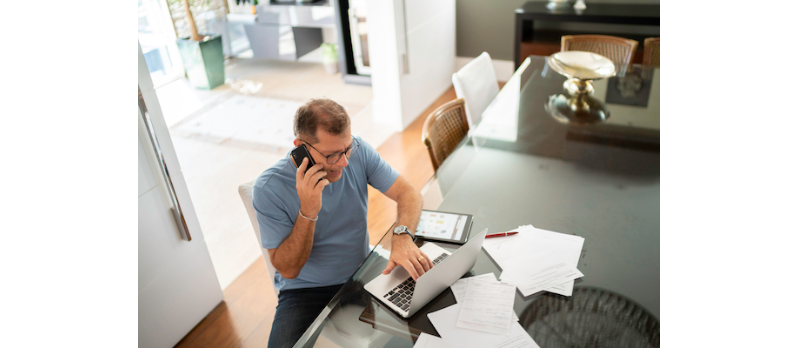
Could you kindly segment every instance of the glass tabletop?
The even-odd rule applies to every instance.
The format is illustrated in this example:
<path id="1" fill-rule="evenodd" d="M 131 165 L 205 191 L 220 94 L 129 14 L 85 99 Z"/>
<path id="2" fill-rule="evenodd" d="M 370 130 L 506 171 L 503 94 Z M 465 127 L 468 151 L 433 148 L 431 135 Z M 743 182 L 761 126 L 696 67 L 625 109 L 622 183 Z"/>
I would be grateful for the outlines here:
<path id="1" fill-rule="evenodd" d="M 544 106 L 549 96 L 561 93 L 565 78 L 547 67 L 546 57 L 530 56 L 519 68 L 485 112 L 478 124 L 443 163 L 429 183 L 423 188 L 424 208 L 475 215 L 471 232 L 488 228 L 490 232 L 510 231 L 522 225 L 530 224 L 540 229 L 581 236 L 585 240 L 578 267 L 585 276 L 575 282 L 573 295 L 569 297 L 543 292 L 524 297 L 517 291 L 514 308 L 522 326 L 540 346 L 659 347 L 659 69 L 635 66 L 623 76 L 594 82 L 594 96 L 606 103 L 611 115 L 606 123 L 589 125 L 564 124 L 549 115 Z M 385 268 L 390 251 L 388 231 L 349 280 L 297 343 L 298 348 L 318 345 L 348 347 L 411 347 L 422 332 L 440 336 L 426 315 L 457 303 L 451 290 L 447 289 L 412 317 L 403 320 L 362 288 Z M 499 279 L 502 270 L 482 249 L 475 265 L 464 277 L 492 273 Z M 458 245 L 438 243 L 452 252 Z"/>

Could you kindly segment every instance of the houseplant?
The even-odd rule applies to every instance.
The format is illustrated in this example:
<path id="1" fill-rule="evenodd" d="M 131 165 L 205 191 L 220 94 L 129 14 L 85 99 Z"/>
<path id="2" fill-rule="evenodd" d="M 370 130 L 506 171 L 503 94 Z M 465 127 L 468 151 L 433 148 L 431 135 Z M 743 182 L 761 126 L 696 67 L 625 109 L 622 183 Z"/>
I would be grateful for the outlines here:
<path id="1" fill-rule="evenodd" d="M 192 34 L 188 37 L 177 38 L 177 45 L 183 61 L 188 79 L 195 88 L 204 89 L 212 89 L 224 83 L 225 78 L 224 65 L 224 55 L 221 35 L 215 34 L 199 34 L 190 7 L 189 0 L 182 0 L 185 8 L 186 18 Z"/>
<path id="2" fill-rule="evenodd" d="M 336 74 L 339 70 L 338 59 L 338 55 L 336 45 L 332 43 L 322 43 L 322 61 L 328 74 Z"/>
<path id="3" fill-rule="evenodd" d="M 236 5 L 240 5 L 244 3 L 249 2 L 251 3 L 251 12 L 253 15 L 257 14 L 257 10 L 258 0 L 235 0 L 236 4 Z"/>

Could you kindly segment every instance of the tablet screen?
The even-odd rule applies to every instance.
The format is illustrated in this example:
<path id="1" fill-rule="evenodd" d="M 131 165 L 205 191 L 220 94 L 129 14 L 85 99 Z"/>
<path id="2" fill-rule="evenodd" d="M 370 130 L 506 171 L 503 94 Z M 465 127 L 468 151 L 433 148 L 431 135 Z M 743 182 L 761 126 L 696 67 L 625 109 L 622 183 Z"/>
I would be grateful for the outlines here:
<path id="1" fill-rule="evenodd" d="M 419 236 L 444 240 L 463 241 L 463 234 L 469 216 L 457 214 L 422 210 L 418 228 L 416 230 L 416 236 Z"/>

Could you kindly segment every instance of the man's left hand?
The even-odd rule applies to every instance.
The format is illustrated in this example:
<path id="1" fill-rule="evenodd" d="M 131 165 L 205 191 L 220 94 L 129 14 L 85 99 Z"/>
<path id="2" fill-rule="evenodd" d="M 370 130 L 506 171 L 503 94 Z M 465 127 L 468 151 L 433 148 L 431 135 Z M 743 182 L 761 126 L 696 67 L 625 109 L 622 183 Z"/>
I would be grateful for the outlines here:
<path id="1" fill-rule="evenodd" d="M 422 251 L 417 247 L 409 235 L 394 235 L 392 241 L 391 252 L 388 264 L 382 273 L 386 275 L 390 273 L 397 265 L 401 265 L 410 275 L 415 281 L 422 275 L 431 269 L 433 265 L 432 260 Z"/>

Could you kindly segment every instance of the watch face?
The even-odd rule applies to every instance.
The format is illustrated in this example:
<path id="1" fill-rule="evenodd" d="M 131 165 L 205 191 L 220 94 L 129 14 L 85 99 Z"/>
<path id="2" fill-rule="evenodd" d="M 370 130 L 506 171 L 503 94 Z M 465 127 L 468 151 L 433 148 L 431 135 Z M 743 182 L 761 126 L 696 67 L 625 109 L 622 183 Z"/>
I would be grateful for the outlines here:
<path id="1" fill-rule="evenodd" d="M 392 231 L 396 234 L 405 233 L 406 231 L 406 227 L 404 226 L 398 226 Z"/>

